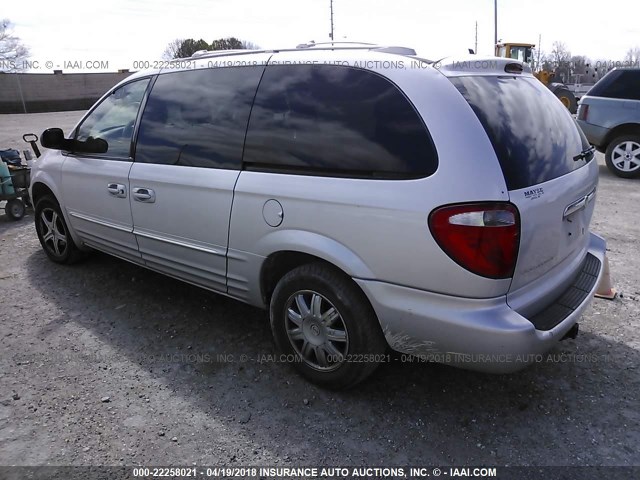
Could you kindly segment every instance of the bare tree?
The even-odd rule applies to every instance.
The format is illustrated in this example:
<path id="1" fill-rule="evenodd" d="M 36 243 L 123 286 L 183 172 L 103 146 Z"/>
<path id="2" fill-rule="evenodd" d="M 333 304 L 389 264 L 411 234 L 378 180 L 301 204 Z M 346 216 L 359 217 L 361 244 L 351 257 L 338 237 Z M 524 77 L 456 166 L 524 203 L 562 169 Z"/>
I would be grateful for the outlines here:
<path id="1" fill-rule="evenodd" d="M 532 54 L 531 59 L 532 67 L 535 72 L 540 71 L 548 60 L 548 55 L 543 50 L 538 47 L 534 47 L 532 50 Z"/>
<path id="2" fill-rule="evenodd" d="M 625 56 L 625 62 L 627 62 L 637 67 L 640 62 L 640 47 L 636 46 L 637 47 L 630 48 L 627 52 Z"/>
<path id="3" fill-rule="evenodd" d="M 571 54 L 564 43 L 559 41 L 554 41 L 551 53 L 551 61 L 554 67 L 556 81 L 568 82 L 571 75 L 571 67 L 570 62 L 571 58 Z"/>
<path id="4" fill-rule="evenodd" d="M 583 55 L 576 55 L 571 57 L 569 65 L 570 69 L 570 81 L 574 81 L 577 83 L 589 83 L 592 72 L 593 73 L 592 69 L 591 60 L 587 57 Z"/>
<path id="5" fill-rule="evenodd" d="M 244 49 L 255 50 L 261 48 L 254 43 L 247 41 L 241 40 L 235 37 L 228 37 L 226 38 L 221 38 L 213 41 L 210 45 L 210 50 L 221 50 Z"/>
<path id="6" fill-rule="evenodd" d="M 252 42 L 243 40 L 242 42 L 241 40 L 242 47 L 240 48 L 251 50 L 256 50 L 260 49 L 260 46 Z"/>
<path id="7" fill-rule="evenodd" d="M 553 81 L 560 82 L 595 83 L 605 75 L 615 66 L 613 62 L 601 59 L 595 60 L 583 55 L 578 55 L 572 56 L 564 43 L 557 41 L 553 43 L 551 54 L 541 50 L 535 49 L 533 54 L 534 64 L 534 71 L 539 71 L 544 70 L 555 74 Z M 636 49 L 630 49 L 627 55 L 627 61 L 632 61 L 634 57 L 629 60 L 629 56 L 635 53 L 640 54 L 640 51 L 636 52 L 640 48 L 636 47 Z M 538 53 L 541 57 L 538 63 Z"/>
<path id="8" fill-rule="evenodd" d="M 247 49 L 254 50 L 260 48 L 252 42 L 240 40 L 235 37 L 227 37 L 214 40 L 209 44 L 202 39 L 198 40 L 190 39 L 175 39 L 167 45 L 163 54 L 163 58 L 169 60 L 179 58 L 186 58 L 192 56 L 196 51 L 203 50 L 222 50 Z"/>
<path id="9" fill-rule="evenodd" d="M 181 46 L 185 39 L 175 39 L 167 45 L 162 56 L 163 59 L 168 60 L 174 59 L 180 57 L 177 56 Z"/>
<path id="10" fill-rule="evenodd" d="M 224 50 L 245 49 L 243 42 L 235 37 L 228 37 L 226 38 L 222 38 L 212 41 L 210 45 L 210 50 Z"/>
<path id="11" fill-rule="evenodd" d="M 571 54 L 564 43 L 559 41 L 554 41 L 552 47 L 551 56 L 553 61 L 558 63 L 570 60 Z"/>
<path id="12" fill-rule="evenodd" d="M 197 51 L 202 50 L 209 50 L 210 48 L 209 44 L 202 39 L 196 40 L 190 38 L 188 39 L 177 39 L 169 43 L 163 54 L 163 58 L 168 59 L 189 58 Z"/>
<path id="13" fill-rule="evenodd" d="M 28 47 L 24 45 L 19 37 L 13 35 L 12 23 L 7 19 L 0 20 L 0 71 L 8 72 L 9 71 L 22 71 L 26 69 L 25 61 L 29 58 L 30 54 Z"/>

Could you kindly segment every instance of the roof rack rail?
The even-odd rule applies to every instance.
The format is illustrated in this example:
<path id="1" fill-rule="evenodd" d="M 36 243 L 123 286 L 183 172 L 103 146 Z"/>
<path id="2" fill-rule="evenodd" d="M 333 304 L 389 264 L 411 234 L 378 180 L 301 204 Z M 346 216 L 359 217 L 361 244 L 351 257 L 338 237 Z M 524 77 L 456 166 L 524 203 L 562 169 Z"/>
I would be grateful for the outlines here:
<path id="1" fill-rule="evenodd" d="M 412 48 L 408 47 L 394 46 L 383 46 L 366 42 L 345 42 L 347 41 L 318 42 L 310 41 L 310 42 L 297 45 L 295 49 L 312 49 L 316 50 L 325 49 L 365 49 L 375 51 L 405 55 L 416 55 L 416 51 Z"/>
<path id="2" fill-rule="evenodd" d="M 371 49 L 380 52 L 389 53 L 403 55 L 417 55 L 415 49 L 409 47 L 393 46 L 387 46 Z"/>
<path id="3" fill-rule="evenodd" d="M 207 55 L 214 54 L 231 54 L 245 52 L 255 52 L 255 50 L 241 49 L 229 49 L 225 50 L 199 50 L 193 53 L 190 58 L 195 58 Z"/>
<path id="4" fill-rule="evenodd" d="M 354 42 L 340 41 L 322 42 L 318 42 L 310 41 L 310 42 L 297 45 L 296 48 L 300 49 L 307 48 L 312 48 L 320 46 L 330 46 L 345 47 L 345 48 L 352 47 L 367 47 L 376 46 L 375 44 L 366 42 Z"/>
<path id="5" fill-rule="evenodd" d="M 199 50 L 193 53 L 191 57 L 179 58 L 173 59 L 170 61 L 182 61 L 186 59 L 201 59 L 229 55 L 245 55 L 259 53 L 267 53 L 288 52 L 306 50 L 312 50 L 316 51 L 321 50 L 366 50 L 387 53 L 413 56 L 418 55 L 413 48 L 397 46 L 384 46 L 371 43 L 361 42 L 324 42 L 316 43 L 312 41 L 307 43 L 298 45 L 294 48 L 277 48 L 253 50 L 249 49 L 215 50 Z"/>

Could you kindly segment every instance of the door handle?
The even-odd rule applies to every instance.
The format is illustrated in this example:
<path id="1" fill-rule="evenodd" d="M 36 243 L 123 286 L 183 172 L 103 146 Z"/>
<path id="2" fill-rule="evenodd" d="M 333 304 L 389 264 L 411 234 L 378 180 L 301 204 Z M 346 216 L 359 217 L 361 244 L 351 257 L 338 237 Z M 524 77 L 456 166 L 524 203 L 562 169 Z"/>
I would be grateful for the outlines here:
<path id="1" fill-rule="evenodd" d="M 127 196 L 126 193 L 126 186 L 122 184 L 113 183 L 109 183 L 107 186 L 107 191 L 108 191 L 110 195 L 120 198 L 124 198 Z"/>
<path id="2" fill-rule="evenodd" d="M 135 201 L 147 203 L 155 203 L 156 197 L 154 190 L 148 188 L 140 187 L 134 187 L 132 191 Z"/>

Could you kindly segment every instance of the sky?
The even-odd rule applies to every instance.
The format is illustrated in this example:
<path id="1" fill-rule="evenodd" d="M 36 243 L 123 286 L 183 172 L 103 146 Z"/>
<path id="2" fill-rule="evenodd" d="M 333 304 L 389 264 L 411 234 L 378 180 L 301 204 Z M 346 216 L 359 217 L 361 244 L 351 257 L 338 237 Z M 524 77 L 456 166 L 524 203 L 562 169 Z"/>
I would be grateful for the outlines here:
<path id="1" fill-rule="evenodd" d="M 14 23 L 14 33 L 31 49 L 31 61 L 38 60 L 39 72 L 50 73 L 49 65 L 67 72 L 86 71 L 87 61 L 110 71 L 126 68 L 136 70 L 134 62 L 150 62 L 160 59 L 167 44 L 175 38 L 202 38 L 208 42 L 218 38 L 232 36 L 255 43 L 262 48 L 292 47 L 307 41 L 328 41 L 330 28 L 329 0 L 245 0 L 241 1 L 203 0 L 110 0 L 93 2 L 89 0 L 61 0 L 53 2 L 23 0 L 4 3 L 1 15 Z M 334 0 L 334 40 L 359 41 L 412 47 L 424 58 L 437 59 L 450 55 L 466 54 L 468 48 L 475 48 L 475 27 L 478 23 L 478 55 L 493 55 L 494 25 L 494 0 Z M 585 55 L 595 60 L 623 60 L 628 48 L 640 46 L 640 1 L 636 0 L 498 0 L 498 38 L 506 41 L 538 44 L 541 35 L 543 51 L 550 52 L 554 41 L 562 41 L 574 55 Z"/>

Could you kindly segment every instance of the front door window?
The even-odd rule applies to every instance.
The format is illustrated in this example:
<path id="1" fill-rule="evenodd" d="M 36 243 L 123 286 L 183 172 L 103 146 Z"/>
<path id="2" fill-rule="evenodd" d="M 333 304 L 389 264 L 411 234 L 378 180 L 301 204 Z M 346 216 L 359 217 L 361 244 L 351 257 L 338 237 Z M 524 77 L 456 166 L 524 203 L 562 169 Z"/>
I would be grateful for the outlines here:
<path id="1" fill-rule="evenodd" d="M 108 149 L 105 156 L 129 158 L 132 136 L 139 108 L 150 79 L 146 78 L 123 85 L 112 91 L 84 120 L 78 130 L 76 140 L 85 141 L 90 137 L 104 139 L 108 144 Z"/>

